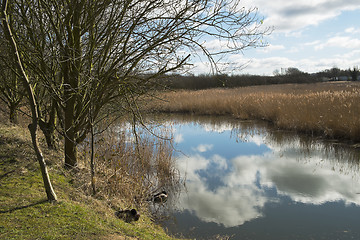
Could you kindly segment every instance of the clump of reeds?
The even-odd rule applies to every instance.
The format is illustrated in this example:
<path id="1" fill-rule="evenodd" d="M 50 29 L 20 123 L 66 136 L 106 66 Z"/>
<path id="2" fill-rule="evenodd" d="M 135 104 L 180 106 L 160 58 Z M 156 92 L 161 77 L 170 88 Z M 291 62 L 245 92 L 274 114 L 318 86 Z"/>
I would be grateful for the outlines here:
<path id="1" fill-rule="evenodd" d="M 119 207 L 128 208 L 133 206 L 139 208 L 146 207 L 147 200 L 151 194 L 165 189 L 168 191 L 176 185 L 180 180 L 180 176 L 175 168 L 174 161 L 172 154 L 173 150 L 171 145 L 170 140 L 156 137 L 150 133 L 145 133 L 137 132 L 134 134 L 128 126 L 119 124 L 119 125 L 107 131 L 96 137 L 95 166 L 96 192 L 95 196 L 99 198 L 105 199 L 114 207 Z M 83 144 L 83 152 L 85 156 L 85 168 L 87 172 L 86 176 L 83 175 L 84 181 L 88 183 L 83 185 L 84 190 L 91 194 L 92 189 L 90 182 L 91 181 L 89 159 L 90 149 L 88 144 Z"/>
<path id="2" fill-rule="evenodd" d="M 347 139 L 360 142 L 360 82 L 344 82 L 340 83 L 296 84 L 262 86 L 231 89 L 213 89 L 197 91 L 183 91 L 163 93 L 161 98 L 167 100 L 157 102 L 152 107 L 155 111 L 189 113 L 213 115 L 230 115 L 237 118 L 244 119 L 261 119 L 272 122 L 275 126 L 285 129 L 289 129 L 321 135 L 332 138 Z"/>

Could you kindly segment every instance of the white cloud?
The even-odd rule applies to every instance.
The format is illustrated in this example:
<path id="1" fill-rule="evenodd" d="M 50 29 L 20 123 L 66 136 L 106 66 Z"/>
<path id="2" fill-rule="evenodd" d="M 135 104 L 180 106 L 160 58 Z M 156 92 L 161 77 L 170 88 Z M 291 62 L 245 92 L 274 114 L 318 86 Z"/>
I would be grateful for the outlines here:
<path id="1" fill-rule="evenodd" d="M 180 143 L 184 141 L 183 135 L 178 133 L 174 135 L 174 142 L 176 143 Z"/>
<path id="2" fill-rule="evenodd" d="M 191 193 L 191 197 L 187 197 L 185 194 L 180 197 L 182 207 L 191 211 L 203 221 L 208 222 L 213 222 L 224 225 L 226 227 L 232 227 L 241 225 L 245 222 L 262 216 L 261 210 L 267 202 L 260 189 L 242 189 L 237 186 L 233 188 L 229 187 L 221 187 L 214 191 L 209 191 L 206 187 L 203 182 L 192 182 L 187 185 L 187 190 Z"/>
<path id="3" fill-rule="evenodd" d="M 259 17 L 264 17 L 264 26 L 272 26 L 276 29 L 271 35 L 266 37 L 270 44 L 268 47 L 245 51 L 246 56 L 255 56 L 258 58 L 247 58 L 240 54 L 236 54 L 227 58 L 217 59 L 219 64 L 218 66 L 222 72 L 232 74 L 241 74 L 245 73 L 263 75 L 272 75 L 274 70 L 282 68 L 295 67 L 303 71 L 311 73 L 324 70 L 336 66 L 340 68 L 345 69 L 358 64 L 359 60 L 354 52 L 355 58 L 347 58 L 349 55 L 348 50 L 360 49 L 360 28 L 356 19 L 352 22 L 346 17 L 347 11 L 354 11 L 360 9 L 359 0 L 305 0 L 301 1 L 277 0 L 243 0 L 239 3 L 241 7 L 258 7 Z M 191 72 L 195 74 L 208 73 L 213 73 L 211 67 L 206 58 L 200 55 L 199 58 L 192 59 L 194 64 Z M 208 40 L 203 44 L 211 51 L 217 51 L 230 44 L 226 41 L 216 39 L 214 40 Z M 343 50 L 345 55 L 339 57 L 339 52 Z M 318 26 L 318 31 L 314 31 L 315 29 L 311 26 Z M 329 23 L 335 23 L 335 26 L 329 26 Z M 266 54 L 272 54 L 270 59 Z M 203 62 L 198 61 L 201 56 Z M 320 54 L 314 50 L 318 51 L 322 50 Z M 335 21 L 325 21 L 331 19 Z"/>
<path id="4" fill-rule="evenodd" d="M 297 53 L 301 50 L 300 49 L 296 47 L 292 47 L 286 52 L 289 53 Z"/>
<path id="5" fill-rule="evenodd" d="M 242 2 L 247 6 L 257 6 L 261 14 L 265 15 L 265 25 L 274 26 L 277 31 L 294 31 L 313 25 L 317 25 L 321 22 L 339 15 L 344 11 L 349 10 L 360 9 L 359 0 L 349 0 L 345 1 L 341 0 L 307 0 L 299 1 L 277 0 L 270 1 L 266 0 L 246 0 Z"/>
<path id="6" fill-rule="evenodd" d="M 303 45 L 306 46 L 315 46 L 321 44 L 321 41 L 319 40 L 315 40 L 313 41 L 304 43 Z"/>
<path id="7" fill-rule="evenodd" d="M 182 172 L 186 165 L 187 182 L 186 186 L 187 192 L 180 194 L 177 208 L 181 210 L 188 209 L 203 221 L 208 222 L 214 222 L 229 227 L 241 225 L 246 222 L 263 216 L 262 210 L 266 203 L 279 201 L 279 199 L 267 196 L 265 190 L 271 187 L 276 188 L 279 195 L 287 196 L 296 202 L 311 204 L 321 204 L 328 202 L 343 200 L 347 204 L 353 203 L 360 206 L 360 195 L 356 194 L 360 191 L 360 186 L 354 184 L 354 178 L 358 172 L 351 173 L 352 168 L 343 164 L 337 165 L 330 161 L 324 161 L 323 157 L 318 157 L 316 151 L 312 153 L 311 162 L 300 162 L 293 145 L 279 147 L 273 147 L 275 152 L 271 154 L 247 156 L 239 156 L 231 160 L 215 155 L 208 159 L 197 155 L 187 158 L 182 158 L 177 161 Z M 199 170 L 207 170 L 210 166 L 218 172 L 223 184 L 211 190 L 208 186 L 207 179 L 201 176 Z M 349 172 L 343 172 L 343 169 L 349 169 Z"/>
<path id="8" fill-rule="evenodd" d="M 316 204 L 320 204 L 327 202 L 342 200 L 348 203 L 354 203 L 360 206 L 360 197 L 355 194 L 359 190 L 359 186 L 354 186 L 352 176 L 335 172 L 331 162 L 326 162 L 319 166 L 322 159 L 317 159 L 316 157 L 312 157 L 312 161 L 307 164 L 298 162 L 294 159 L 287 158 L 287 161 L 276 159 L 275 161 L 264 163 L 266 167 L 262 173 L 263 180 L 268 184 L 270 183 L 277 188 L 279 194 L 291 197 L 294 201 L 298 202 Z"/>
<path id="9" fill-rule="evenodd" d="M 340 54 L 342 55 L 337 55 L 336 57 L 344 59 L 351 59 L 355 57 L 356 57 L 360 58 L 360 50 L 355 50 L 353 51 L 349 51 L 351 52 Z"/>
<path id="10" fill-rule="evenodd" d="M 346 29 L 345 28 L 344 32 L 350 34 L 356 34 L 360 33 L 360 28 L 351 27 Z"/>
<path id="11" fill-rule="evenodd" d="M 213 163 L 215 163 L 218 167 L 220 169 L 226 169 L 228 167 L 227 162 L 227 160 L 219 155 L 215 154 L 212 158 L 213 159 L 211 159 Z"/>
<path id="12" fill-rule="evenodd" d="M 199 177 L 197 173 L 197 171 L 202 169 L 206 169 L 209 163 L 210 163 L 208 159 L 205 158 L 198 154 L 188 157 L 183 156 L 177 160 L 177 166 L 181 173 L 185 176 L 188 181 L 199 181 Z"/>
<path id="13" fill-rule="evenodd" d="M 340 48 L 338 47 L 352 49 L 356 49 L 360 48 L 360 39 L 352 38 L 351 38 L 347 36 L 336 36 L 327 40 L 327 42 L 320 44 L 314 46 L 315 50 L 321 50 L 327 47 L 335 47 Z"/>
<path id="14" fill-rule="evenodd" d="M 186 169 L 187 182 L 186 185 L 187 193 L 191 194 L 190 198 L 186 193 L 182 193 L 179 198 L 179 204 L 178 208 L 189 210 L 205 222 L 213 222 L 224 225 L 226 227 L 231 227 L 241 225 L 245 222 L 262 216 L 261 210 L 267 201 L 262 191 L 256 187 L 251 186 L 244 189 L 242 185 L 236 184 L 223 186 L 219 187 L 214 191 L 209 190 L 205 180 L 199 176 L 198 171 L 207 169 L 210 163 L 215 163 L 216 169 L 228 169 L 226 159 L 216 155 L 209 159 L 204 158 L 196 154 L 195 156 L 187 158 L 181 158 L 177 161 L 181 170 Z"/>
<path id="15" fill-rule="evenodd" d="M 202 144 L 198 145 L 195 149 L 197 149 L 195 150 L 201 153 L 206 152 L 212 149 L 213 148 L 213 144 Z"/>
<path id="16" fill-rule="evenodd" d="M 206 123 L 202 125 L 205 131 L 210 132 L 216 132 L 221 133 L 225 131 L 230 131 L 234 128 L 233 127 L 231 124 L 227 123 L 215 124 Z"/>
<path id="17" fill-rule="evenodd" d="M 359 65 L 360 59 L 360 52 L 357 50 L 352 50 L 349 48 L 344 48 L 350 50 L 349 52 L 345 52 L 340 55 L 334 55 L 330 57 L 314 58 L 311 57 L 307 58 L 292 59 L 287 57 L 279 57 L 247 58 L 242 55 L 235 55 L 230 58 L 230 62 L 232 60 L 235 70 L 237 65 L 241 66 L 246 63 L 249 63 L 245 69 L 242 68 L 238 71 L 232 71 L 231 74 L 243 74 L 245 73 L 257 75 L 273 75 L 274 70 L 283 68 L 296 67 L 302 71 L 312 73 L 329 69 L 335 66 L 342 69 L 346 69 L 350 67 Z M 352 42 L 355 44 L 360 44 L 360 40 Z M 345 47 L 347 46 L 347 43 L 343 43 Z"/>
<path id="18" fill-rule="evenodd" d="M 279 57 L 257 58 L 245 58 L 242 56 L 234 56 L 233 59 L 234 64 L 242 65 L 248 62 L 250 62 L 249 63 L 245 69 L 241 71 L 237 72 L 232 72 L 235 74 L 239 74 L 246 73 L 258 75 L 264 74 L 267 75 L 272 75 L 273 71 L 277 69 L 292 67 L 297 66 L 297 62 L 288 58 L 284 57 Z"/>
<path id="19" fill-rule="evenodd" d="M 261 52 L 263 52 L 268 53 L 274 51 L 285 49 L 285 46 L 281 45 L 274 45 L 270 44 L 269 46 L 262 48 L 260 48 L 256 51 Z"/>
<path id="20" fill-rule="evenodd" d="M 259 135 L 253 135 L 255 136 L 250 136 L 248 137 L 248 141 L 254 143 L 258 146 L 261 146 L 259 145 L 264 144 L 264 141 L 263 136 Z"/>
<path id="21" fill-rule="evenodd" d="M 207 49 L 211 52 L 217 52 L 226 49 L 230 48 L 234 48 L 236 46 L 234 41 L 224 40 L 216 39 L 212 39 L 214 40 L 205 41 L 203 44 L 206 48 Z"/>
<path id="22" fill-rule="evenodd" d="M 284 150 L 284 145 L 279 151 L 271 154 L 247 156 L 239 156 L 229 161 L 216 155 L 209 159 L 196 155 L 192 157 L 178 159 L 181 171 L 185 165 L 187 173 L 186 194 L 181 192 L 177 208 L 181 210 L 188 209 L 203 221 L 208 222 L 214 222 L 229 227 L 241 225 L 246 222 L 263 216 L 262 210 L 266 203 L 279 201 L 279 198 L 267 196 L 265 190 L 274 187 L 279 195 L 287 196 L 296 202 L 319 205 L 324 203 L 343 200 L 346 204 L 355 204 L 360 205 L 360 187 L 353 181 L 358 172 L 351 172 L 352 168 L 341 163 L 337 165 L 330 161 L 317 156 L 317 151 L 312 152 L 311 161 L 301 162 L 291 146 L 285 146 L 290 149 Z M 218 172 L 223 184 L 211 190 L 208 186 L 206 178 L 200 175 L 199 170 L 207 170 L 210 166 Z M 343 169 L 349 169 L 349 172 L 344 172 Z M 217 163 L 216 166 L 210 163 Z"/>
<path id="23" fill-rule="evenodd" d="M 341 161 L 334 160 L 328 152 L 324 152 L 323 145 L 314 145 L 304 157 L 300 138 L 290 142 L 273 142 L 272 138 L 267 138 L 267 133 L 257 137 L 256 135 L 246 138 L 259 143 L 266 143 L 267 147 L 272 150 L 260 155 L 241 155 L 231 159 L 227 159 L 217 154 L 207 158 L 199 154 L 187 157 L 182 155 L 176 162 L 182 175 L 186 177 L 186 192 L 180 192 L 177 210 L 188 210 L 203 221 L 217 223 L 229 227 L 237 226 L 254 219 L 262 217 L 264 207 L 267 203 L 280 201 L 282 196 L 286 196 L 295 202 L 320 205 L 326 202 L 343 201 L 347 204 L 355 204 L 360 206 L 360 185 L 359 166 Z M 275 188 L 278 196 L 266 195 L 269 188 Z M 214 174 L 220 185 L 212 186 Z M 207 124 L 207 130 L 211 129 L 211 124 Z M 217 129 L 219 125 L 212 124 Z M 203 174 L 205 172 L 213 174 Z"/>

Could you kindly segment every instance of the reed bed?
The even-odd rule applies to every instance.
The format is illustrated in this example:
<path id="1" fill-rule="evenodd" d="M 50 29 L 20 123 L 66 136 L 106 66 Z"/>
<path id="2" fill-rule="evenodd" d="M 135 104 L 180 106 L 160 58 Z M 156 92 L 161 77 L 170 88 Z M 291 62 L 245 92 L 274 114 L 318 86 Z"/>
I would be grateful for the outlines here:
<path id="1" fill-rule="evenodd" d="M 195 91 L 182 91 L 162 93 L 161 98 L 164 101 L 158 101 L 152 105 L 152 109 L 156 111 L 213 115 L 230 115 L 236 118 L 243 119 L 261 119 L 273 123 L 276 127 L 325 136 L 329 138 L 344 139 L 351 140 L 356 142 L 360 141 L 360 82 L 334 82 L 332 83 L 300 84 L 272 85 L 248 87 L 232 89 L 214 89 Z"/>

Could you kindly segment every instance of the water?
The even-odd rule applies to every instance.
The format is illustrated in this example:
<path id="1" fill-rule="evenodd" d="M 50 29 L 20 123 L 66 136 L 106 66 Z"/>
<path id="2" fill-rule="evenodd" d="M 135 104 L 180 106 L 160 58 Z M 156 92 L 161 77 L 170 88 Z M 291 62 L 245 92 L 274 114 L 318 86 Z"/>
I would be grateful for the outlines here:
<path id="1" fill-rule="evenodd" d="M 308 137 L 295 135 L 287 132 L 269 129 L 266 125 L 260 123 L 233 121 L 217 118 L 196 118 L 190 119 L 176 119 L 166 120 L 164 124 L 171 125 L 176 150 L 177 166 L 185 183 L 180 191 L 170 193 L 170 198 L 165 208 L 171 218 L 161 223 L 170 234 L 187 238 L 208 239 L 244 239 L 360 239 L 360 205 L 359 148 L 333 143 L 328 143 Z"/>

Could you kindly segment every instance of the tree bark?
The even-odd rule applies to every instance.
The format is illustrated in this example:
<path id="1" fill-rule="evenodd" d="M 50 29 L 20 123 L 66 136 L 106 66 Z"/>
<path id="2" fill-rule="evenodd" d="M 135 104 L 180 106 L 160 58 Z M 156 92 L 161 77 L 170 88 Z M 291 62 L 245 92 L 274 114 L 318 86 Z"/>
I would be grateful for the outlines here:
<path id="1" fill-rule="evenodd" d="M 69 135 L 69 132 L 68 132 L 65 137 L 65 168 L 73 168 L 77 166 L 77 147 L 75 141 L 74 143 L 74 138 L 72 134 Z"/>
<path id="2" fill-rule="evenodd" d="M 56 139 L 55 135 L 56 117 L 56 101 L 54 100 L 52 100 L 51 111 L 50 109 L 49 115 L 49 119 L 47 122 L 41 119 L 41 117 L 39 117 L 39 126 L 45 137 L 46 142 L 49 149 L 56 149 Z"/>
<path id="3" fill-rule="evenodd" d="M 94 134 L 93 121 L 91 118 L 91 128 L 90 133 L 91 131 L 91 151 L 90 162 L 91 178 L 92 194 L 95 195 L 96 193 L 96 186 L 95 169 L 95 158 L 94 153 L 95 155 L 95 149 L 94 144 L 95 146 L 94 139 Z M 92 117 L 91 115 L 90 118 Z"/>
<path id="4" fill-rule="evenodd" d="M 39 122 L 39 126 L 44 135 L 47 145 L 49 149 L 56 149 L 55 138 L 55 128 L 53 124 L 49 122 L 46 122 L 40 119 Z"/>
<path id="5" fill-rule="evenodd" d="M 9 109 L 10 113 L 9 115 L 9 119 L 11 123 L 18 124 L 18 115 L 17 111 L 18 105 L 10 104 Z"/>
<path id="6" fill-rule="evenodd" d="M 81 26 L 80 17 L 84 5 L 84 1 L 74 1 L 70 9 L 71 16 L 67 25 L 66 28 L 68 35 L 68 41 L 63 52 L 65 61 L 63 65 L 64 87 L 64 99 L 67 99 L 64 112 L 65 122 L 65 167 L 72 168 L 77 166 L 77 138 L 78 132 L 75 126 L 75 116 L 79 116 L 76 112 L 77 103 L 77 92 L 80 79 L 80 72 L 82 64 L 81 49 L 81 37 L 80 24 Z"/>
<path id="7" fill-rule="evenodd" d="M 74 89 L 76 89 L 76 84 L 74 83 L 74 79 L 70 78 L 68 71 L 67 73 L 69 67 L 68 63 L 64 63 L 67 65 L 64 70 L 64 99 L 68 99 L 65 106 L 64 113 L 64 126 L 65 148 L 65 168 L 72 168 L 77 166 L 77 156 L 76 135 L 74 117 L 75 106 L 76 98 Z"/>
<path id="8" fill-rule="evenodd" d="M 36 101 L 34 95 L 34 93 L 27 76 L 23 68 L 22 62 L 20 58 L 15 40 L 12 34 L 10 26 L 8 21 L 7 8 L 8 2 L 7 0 L 3 0 L 2 5 L 2 22 L 4 30 L 5 35 L 9 42 L 11 47 L 12 52 L 15 58 L 16 66 L 19 70 L 23 84 L 26 90 L 28 97 L 32 115 L 32 123 L 28 126 L 30 131 L 33 147 L 35 151 L 40 167 L 44 185 L 48 201 L 57 201 L 57 197 L 51 183 L 44 158 L 42 153 L 38 145 L 37 139 L 37 135 L 38 115 Z"/>
<path id="9" fill-rule="evenodd" d="M 33 123 L 28 125 L 31 135 L 33 146 L 34 149 L 39 163 L 42 176 L 47 197 L 49 201 L 57 201 L 57 197 L 51 183 L 46 164 L 42 153 L 38 145 L 37 138 L 37 124 L 33 122 Z"/>

